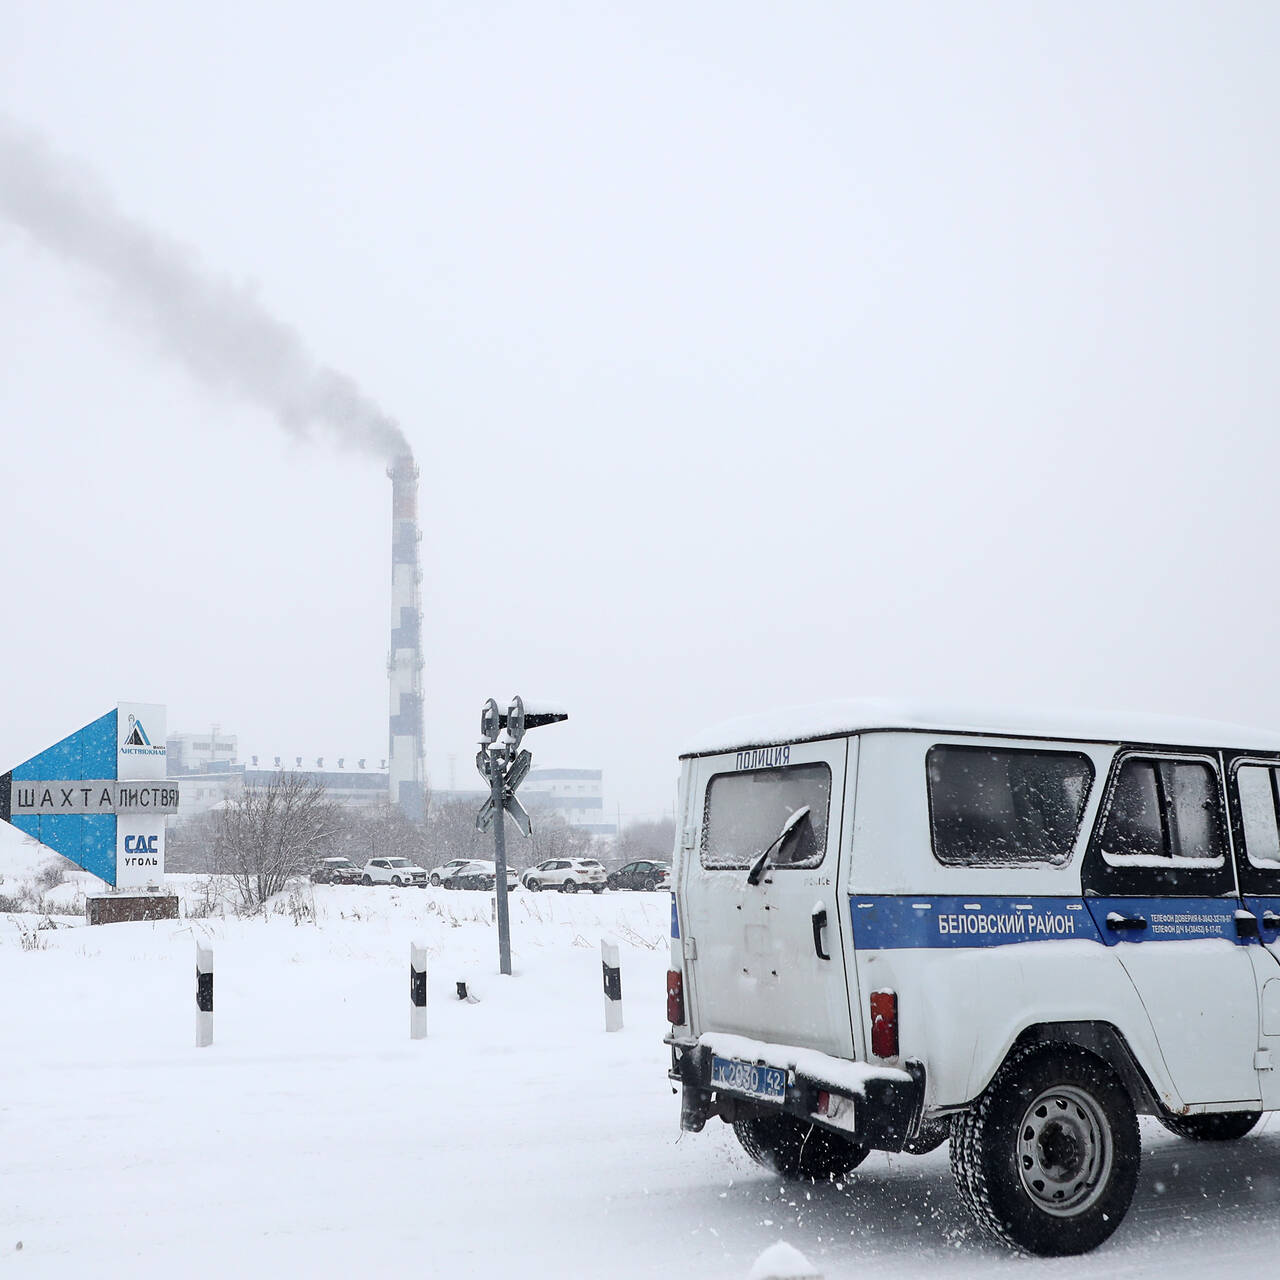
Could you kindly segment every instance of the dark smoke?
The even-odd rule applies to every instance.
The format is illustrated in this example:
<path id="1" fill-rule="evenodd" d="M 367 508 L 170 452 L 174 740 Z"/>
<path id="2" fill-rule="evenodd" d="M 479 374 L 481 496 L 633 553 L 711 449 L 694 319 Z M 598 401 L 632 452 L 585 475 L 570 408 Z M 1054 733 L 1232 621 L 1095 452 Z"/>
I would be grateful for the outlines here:
<path id="1" fill-rule="evenodd" d="M 44 144 L 0 118 L 0 215 L 22 228 L 46 248 L 108 281 L 121 308 L 156 344 L 212 389 L 231 393 L 271 411 L 290 434 L 306 438 L 314 426 L 327 430 L 338 442 L 390 458 L 410 453 L 400 428 L 348 376 L 315 361 L 294 329 L 267 313 L 245 288 L 203 273 L 190 251 L 119 212 L 110 196 L 77 167 L 60 160 Z"/>

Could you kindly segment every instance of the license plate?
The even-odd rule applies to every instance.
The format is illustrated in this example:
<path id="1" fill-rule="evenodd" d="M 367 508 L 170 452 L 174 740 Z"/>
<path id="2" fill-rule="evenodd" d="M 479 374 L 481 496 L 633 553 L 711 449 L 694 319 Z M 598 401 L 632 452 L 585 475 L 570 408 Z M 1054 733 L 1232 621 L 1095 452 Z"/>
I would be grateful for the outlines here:
<path id="1" fill-rule="evenodd" d="M 785 1096 L 786 1073 L 778 1068 L 755 1065 L 740 1061 L 713 1056 L 711 1082 L 713 1086 L 762 1099 L 781 1102 Z"/>

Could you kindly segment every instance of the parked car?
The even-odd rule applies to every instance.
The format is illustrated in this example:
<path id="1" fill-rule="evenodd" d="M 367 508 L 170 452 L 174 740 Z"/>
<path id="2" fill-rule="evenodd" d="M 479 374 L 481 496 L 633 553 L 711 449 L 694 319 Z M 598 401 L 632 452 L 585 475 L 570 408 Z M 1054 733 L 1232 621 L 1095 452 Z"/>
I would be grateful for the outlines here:
<path id="1" fill-rule="evenodd" d="M 312 871 L 310 878 L 314 884 L 356 884 L 360 882 L 362 874 L 361 869 L 347 857 L 327 857 L 320 860 Z"/>
<path id="2" fill-rule="evenodd" d="M 439 866 L 432 869 L 429 874 L 429 883 L 434 886 L 440 886 L 458 868 L 468 864 L 471 860 L 464 858 L 454 858 Z"/>
<path id="3" fill-rule="evenodd" d="M 606 886 L 607 874 L 603 865 L 595 859 L 562 858 L 548 860 L 524 871 L 520 880 L 529 890 L 555 889 L 569 893 L 577 892 L 581 887 L 600 894 Z"/>
<path id="4" fill-rule="evenodd" d="M 403 857 L 384 857 L 370 859 L 365 865 L 361 879 L 364 885 L 387 884 L 397 887 L 410 885 L 426 887 L 427 881 L 427 872 Z"/>
<path id="5" fill-rule="evenodd" d="M 451 867 L 441 881 L 443 887 L 453 889 L 476 889 L 492 891 L 496 886 L 496 863 L 488 860 L 461 860 L 460 865 Z M 508 889 L 516 888 L 517 880 L 515 872 L 508 867 L 507 876 Z"/>
<path id="6" fill-rule="evenodd" d="M 609 889 L 645 890 L 670 889 L 670 863 L 647 860 L 639 860 L 631 862 L 609 874 L 607 882 Z"/>

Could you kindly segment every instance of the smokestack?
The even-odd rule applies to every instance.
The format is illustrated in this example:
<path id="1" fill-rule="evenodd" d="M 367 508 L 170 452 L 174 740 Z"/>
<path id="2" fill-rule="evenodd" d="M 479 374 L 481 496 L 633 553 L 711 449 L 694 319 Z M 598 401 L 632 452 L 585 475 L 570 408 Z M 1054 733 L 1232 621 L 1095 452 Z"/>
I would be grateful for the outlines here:
<path id="1" fill-rule="evenodd" d="M 390 693 L 389 746 L 389 798 L 413 821 L 425 817 L 422 675 L 421 615 L 419 548 L 420 535 L 417 520 L 417 485 L 419 470 L 410 454 L 398 456 L 386 471 L 392 482 L 392 573 L 390 654 L 388 662 Z"/>

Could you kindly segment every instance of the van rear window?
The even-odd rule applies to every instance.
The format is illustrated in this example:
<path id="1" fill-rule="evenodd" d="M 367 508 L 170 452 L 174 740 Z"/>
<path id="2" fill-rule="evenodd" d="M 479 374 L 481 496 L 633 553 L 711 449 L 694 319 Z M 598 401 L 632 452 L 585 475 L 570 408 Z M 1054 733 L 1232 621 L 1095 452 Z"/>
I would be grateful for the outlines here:
<path id="1" fill-rule="evenodd" d="M 1070 858 L 1094 776 L 1092 761 L 1085 754 L 938 744 L 931 748 L 926 759 L 933 849 L 940 864 L 970 866 L 1002 866 L 1032 863 L 1065 864 Z"/>
<path id="2" fill-rule="evenodd" d="M 832 780 L 830 766 L 820 762 L 784 767 L 720 774 L 711 778 L 706 791 L 700 849 L 702 866 L 711 869 L 745 869 L 777 838 L 791 816 L 807 806 L 808 812 L 791 834 L 770 852 L 769 865 L 776 867 L 817 867 L 825 855 Z"/>

